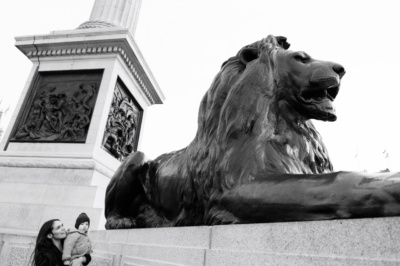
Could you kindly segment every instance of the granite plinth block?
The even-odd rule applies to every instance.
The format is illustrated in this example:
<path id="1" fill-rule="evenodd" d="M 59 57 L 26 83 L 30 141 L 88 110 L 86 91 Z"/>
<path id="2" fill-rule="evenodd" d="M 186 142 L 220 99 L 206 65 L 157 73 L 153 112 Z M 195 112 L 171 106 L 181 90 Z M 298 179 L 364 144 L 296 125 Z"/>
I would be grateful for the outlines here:
<path id="1" fill-rule="evenodd" d="M 112 243 L 121 243 L 143 245 L 148 245 L 184 247 L 202 248 L 205 249 L 209 247 L 210 241 L 210 226 L 199 226 L 197 227 L 182 227 L 160 228 L 137 229 L 125 230 L 97 230 L 92 232 L 91 236 L 94 241 Z"/>
<path id="2" fill-rule="evenodd" d="M 380 258 L 400 260 L 400 217 L 394 217 L 392 218 L 358 219 L 324 221 L 280 223 L 245 225 L 234 225 L 230 227 L 219 226 L 213 227 L 213 239 L 211 249 L 218 250 L 239 250 L 245 252 L 271 252 L 281 254 L 306 254 L 312 256 L 334 256 L 358 258 L 368 258 L 373 259 Z"/>
<path id="3" fill-rule="evenodd" d="M 107 252 L 122 258 L 111 266 L 130 265 L 205 265 L 209 266 L 222 265 L 344 265 L 400 265 L 400 217 L 389 217 L 387 218 L 337 220 L 327 221 L 235 225 L 169 228 L 137 229 L 125 230 L 93 231 L 91 235 L 94 245 L 95 252 Z"/>
<path id="4" fill-rule="evenodd" d="M 202 265 L 206 266 L 235 265 L 251 266 L 278 265 L 314 265 L 389 266 L 400 265 L 400 217 L 363 219 L 306 222 L 274 223 L 268 224 L 236 225 L 166 228 L 117 230 L 96 230 L 89 232 L 94 248 L 93 259 L 90 265 L 95 266 L 163 266 Z M 22 231 L 7 232 L 0 227 L 0 265 L 25 266 L 35 241 L 35 236 Z"/>
<path id="5" fill-rule="evenodd" d="M 207 258 L 204 265 L 233 266 L 289 266 L 323 266 L 327 265 L 334 266 L 393 266 L 400 265 L 399 260 L 373 259 L 352 258 L 344 257 L 334 257 L 330 256 L 326 257 L 322 256 L 291 254 L 281 254 L 262 252 L 223 251 L 219 250 L 209 250 L 207 253 Z"/>

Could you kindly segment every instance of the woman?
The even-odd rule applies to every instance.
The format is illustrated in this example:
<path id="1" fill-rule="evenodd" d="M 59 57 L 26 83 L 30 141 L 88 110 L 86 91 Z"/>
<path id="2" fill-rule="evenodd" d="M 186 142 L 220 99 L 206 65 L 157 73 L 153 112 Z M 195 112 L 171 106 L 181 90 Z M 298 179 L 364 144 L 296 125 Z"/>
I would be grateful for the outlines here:
<path id="1" fill-rule="evenodd" d="M 66 231 L 61 221 L 57 219 L 53 219 L 48 221 L 44 223 L 39 231 L 36 242 L 36 245 L 32 255 L 33 256 L 32 261 L 32 266 L 63 266 L 62 257 L 63 243 L 66 236 Z M 74 260 L 72 265 L 87 265 L 91 260 L 91 256 L 87 254 L 83 257 L 78 258 Z"/>

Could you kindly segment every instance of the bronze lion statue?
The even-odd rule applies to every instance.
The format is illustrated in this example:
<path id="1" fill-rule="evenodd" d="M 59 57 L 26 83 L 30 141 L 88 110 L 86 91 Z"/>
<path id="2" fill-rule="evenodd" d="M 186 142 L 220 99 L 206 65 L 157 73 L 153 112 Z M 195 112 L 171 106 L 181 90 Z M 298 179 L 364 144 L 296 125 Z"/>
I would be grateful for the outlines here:
<path id="1" fill-rule="evenodd" d="M 200 105 L 197 134 L 189 146 L 181 150 L 162 155 L 151 161 L 146 159 L 143 153 L 137 152 L 128 157 L 121 165 L 110 182 L 106 192 L 105 212 L 107 229 L 228 224 L 371 217 L 400 215 L 400 173 L 373 174 L 348 172 L 333 172 L 333 167 L 321 137 L 309 119 L 336 121 L 335 109 L 332 103 L 338 94 L 341 80 L 345 73 L 344 67 L 336 63 L 316 60 L 304 52 L 290 51 L 285 37 L 270 37 L 246 46 L 224 63 Z"/>

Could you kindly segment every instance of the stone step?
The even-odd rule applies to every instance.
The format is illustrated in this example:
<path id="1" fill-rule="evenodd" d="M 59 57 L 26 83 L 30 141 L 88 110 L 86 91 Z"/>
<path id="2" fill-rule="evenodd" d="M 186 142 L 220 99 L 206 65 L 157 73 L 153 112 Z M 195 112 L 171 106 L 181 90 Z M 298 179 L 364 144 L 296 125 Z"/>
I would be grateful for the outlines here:
<path id="1" fill-rule="evenodd" d="M 70 206 L 60 206 L 40 204 L 14 203 L 0 202 L 0 227 L 4 228 L 29 230 L 38 232 L 42 224 L 46 221 L 52 219 L 60 219 L 66 228 L 73 228 L 75 224 L 76 219 L 80 213 L 85 212 L 87 213 L 91 220 L 91 229 L 104 229 L 105 220 L 103 212 L 101 208 Z"/>
<path id="2" fill-rule="evenodd" d="M 0 182 L 0 202 L 6 203 L 20 203 L 41 204 L 63 206 L 94 207 L 101 208 L 104 206 L 105 190 L 106 189 L 93 186 L 60 185 L 42 184 L 16 183 L 6 182 Z"/>

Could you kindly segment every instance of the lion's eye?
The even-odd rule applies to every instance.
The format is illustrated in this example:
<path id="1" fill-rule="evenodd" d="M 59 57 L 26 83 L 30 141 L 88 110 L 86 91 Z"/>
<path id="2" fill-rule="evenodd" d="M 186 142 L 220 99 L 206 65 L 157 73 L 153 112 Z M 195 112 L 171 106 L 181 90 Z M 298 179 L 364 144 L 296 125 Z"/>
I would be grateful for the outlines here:
<path id="1" fill-rule="evenodd" d="M 308 58 L 301 55 L 295 55 L 294 58 L 295 60 L 304 64 L 305 63 L 308 61 Z"/>

